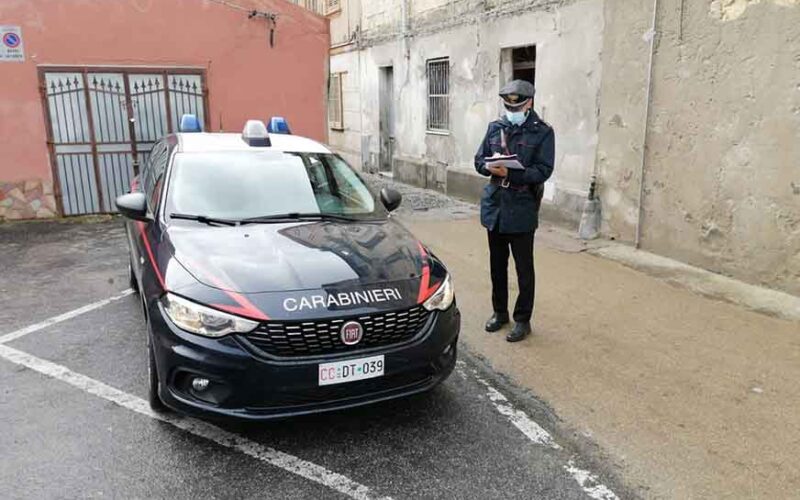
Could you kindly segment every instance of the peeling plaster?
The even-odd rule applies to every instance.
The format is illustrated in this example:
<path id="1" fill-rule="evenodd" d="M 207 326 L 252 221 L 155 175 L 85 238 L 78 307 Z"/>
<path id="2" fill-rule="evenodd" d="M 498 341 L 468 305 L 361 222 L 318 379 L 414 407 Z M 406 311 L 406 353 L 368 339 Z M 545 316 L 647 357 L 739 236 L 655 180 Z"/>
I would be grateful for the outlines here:
<path id="1" fill-rule="evenodd" d="M 713 0 L 710 5 L 710 16 L 724 22 L 729 22 L 740 18 L 751 5 L 759 4 L 763 2 L 772 3 L 778 6 L 785 7 L 800 6 L 800 0 Z"/>

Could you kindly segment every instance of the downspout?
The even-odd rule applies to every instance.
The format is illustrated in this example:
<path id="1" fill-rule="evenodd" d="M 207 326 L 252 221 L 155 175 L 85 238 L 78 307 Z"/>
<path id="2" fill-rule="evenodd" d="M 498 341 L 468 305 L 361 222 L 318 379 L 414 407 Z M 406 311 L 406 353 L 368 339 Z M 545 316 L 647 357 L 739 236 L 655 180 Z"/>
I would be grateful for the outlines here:
<path id="1" fill-rule="evenodd" d="M 645 34 L 646 39 L 649 38 L 650 48 L 645 106 L 645 118 L 643 128 L 643 134 L 641 152 L 640 174 L 639 178 L 638 215 L 636 227 L 635 242 L 635 248 L 639 249 L 641 245 L 642 222 L 644 213 L 644 209 L 643 205 L 644 199 L 645 173 L 645 169 L 647 146 L 647 136 L 648 136 L 652 88 L 653 65 L 657 34 L 656 30 L 657 24 L 657 16 L 659 0 L 653 0 L 653 11 L 651 27 L 649 31 Z"/>
<path id="2" fill-rule="evenodd" d="M 406 60 L 410 58 L 409 36 L 410 26 L 410 0 L 401 0 L 401 9 L 402 25 L 401 29 L 403 42 L 403 49 Z"/>

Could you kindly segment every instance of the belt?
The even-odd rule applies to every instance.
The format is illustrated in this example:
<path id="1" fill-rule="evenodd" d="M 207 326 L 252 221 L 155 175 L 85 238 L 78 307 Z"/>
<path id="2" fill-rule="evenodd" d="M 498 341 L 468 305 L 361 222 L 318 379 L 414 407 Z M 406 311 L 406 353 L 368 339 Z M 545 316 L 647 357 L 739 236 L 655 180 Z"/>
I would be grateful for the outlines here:
<path id="1" fill-rule="evenodd" d="M 491 176 L 490 183 L 504 188 L 509 189 L 514 191 L 525 192 L 530 190 L 530 186 L 527 184 L 512 184 L 508 182 L 507 178 L 503 178 L 495 176 Z"/>

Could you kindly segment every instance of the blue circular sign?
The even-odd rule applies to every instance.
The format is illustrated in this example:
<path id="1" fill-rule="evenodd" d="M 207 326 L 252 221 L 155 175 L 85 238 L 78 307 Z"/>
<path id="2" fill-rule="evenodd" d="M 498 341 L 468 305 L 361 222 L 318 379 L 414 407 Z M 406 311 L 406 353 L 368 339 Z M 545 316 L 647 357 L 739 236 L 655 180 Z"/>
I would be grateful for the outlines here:
<path id="1" fill-rule="evenodd" d="M 2 38 L 3 44 L 10 48 L 15 48 L 19 46 L 21 41 L 20 36 L 15 33 L 5 33 Z"/>

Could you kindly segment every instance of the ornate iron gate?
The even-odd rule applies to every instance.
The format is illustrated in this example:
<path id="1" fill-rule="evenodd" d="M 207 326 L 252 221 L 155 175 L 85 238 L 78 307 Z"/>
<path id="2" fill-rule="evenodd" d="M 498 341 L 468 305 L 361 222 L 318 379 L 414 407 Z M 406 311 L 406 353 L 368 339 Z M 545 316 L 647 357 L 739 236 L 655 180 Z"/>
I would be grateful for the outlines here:
<path id="1" fill-rule="evenodd" d="M 127 191 L 132 179 L 138 172 L 138 166 L 146 161 L 153 144 L 165 135 L 175 131 L 183 113 L 194 113 L 207 128 L 207 94 L 202 70 L 156 70 L 104 68 L 44 68 L 39 71 L 47 119 L 48 139 L 58 205 L 63 215 L 115 212 L 114 199 Z"/>

